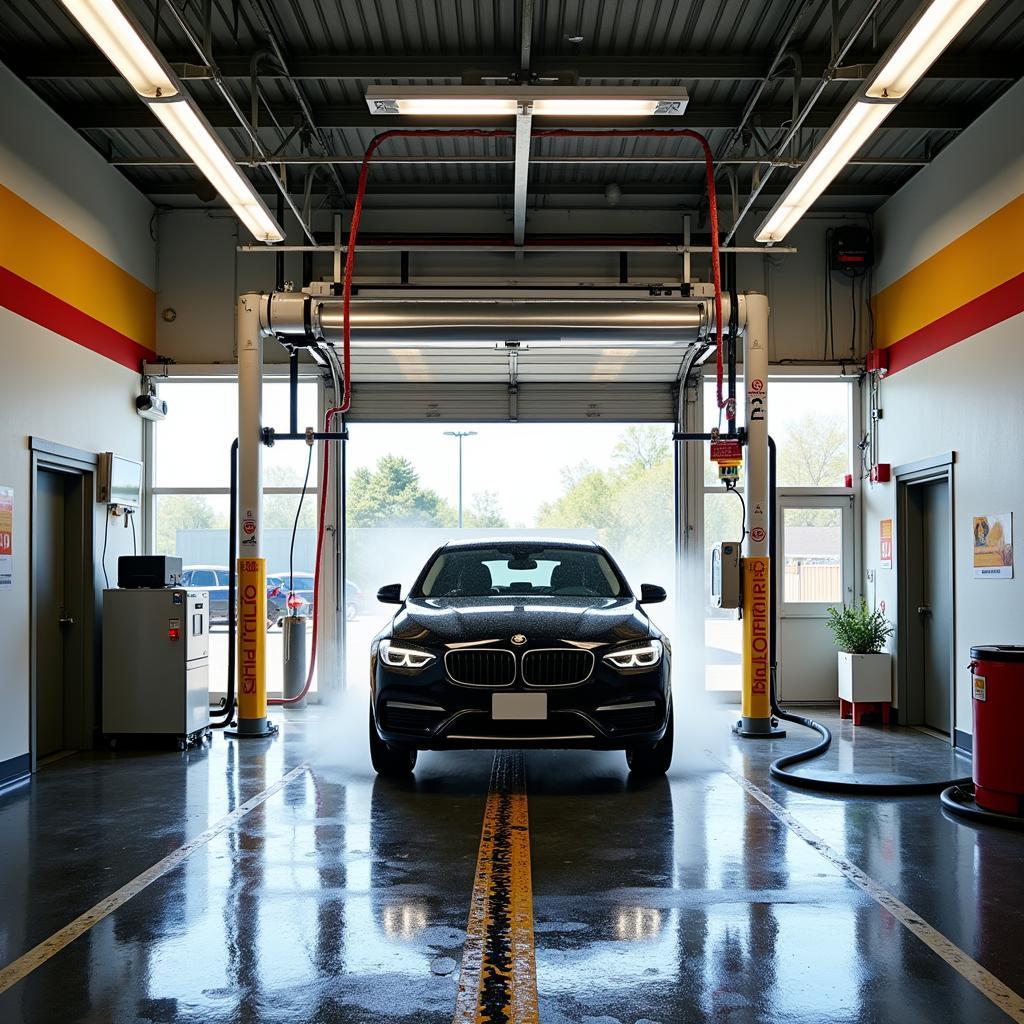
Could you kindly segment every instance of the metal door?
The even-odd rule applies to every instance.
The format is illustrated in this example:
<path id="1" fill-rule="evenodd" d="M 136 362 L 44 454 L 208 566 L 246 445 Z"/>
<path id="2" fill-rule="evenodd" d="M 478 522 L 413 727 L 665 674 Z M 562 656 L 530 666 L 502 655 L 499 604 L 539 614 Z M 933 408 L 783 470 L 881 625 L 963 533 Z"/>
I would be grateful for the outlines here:
<path id="1" fill-rule="evenodd" d="M 951 574 L 951 527 L 948 485 L 946 479 L 927 482 L 919 486 L 921 518 L 921 602 L 913 611 L 920 619 L 922 644 L 923 722 L 927 726 L 948 735 L 951 729 L 951 662 L 950 639 L 953 627 L 952 598 L 949 586 Z"/>
<path id="2" fill-rule="evenodd" d="M 828 608 L 851 603 L 855 596 L 853 496 L 848 492 L 803 494 L 794 489 L 779 494 L 776 516 L 777 545 L 776 590 L 779 607 L 778 676 L 780 697 L 783 701 L 836 702 L 838 690 L 836 649 L 826 624 Z"/>
<path id="3" fill-rule="evenodd" d="M 70 626 L 65 597 L 65 522 L 67 477 L 60 473 L 42 471 L 38 473 L 34 513 L 35 547 L 36 625 L 35 629 L 36 705 L 35 755 L 38 759 L 65 749 L 64 734 L 65 690 L 65 636 Z"/>

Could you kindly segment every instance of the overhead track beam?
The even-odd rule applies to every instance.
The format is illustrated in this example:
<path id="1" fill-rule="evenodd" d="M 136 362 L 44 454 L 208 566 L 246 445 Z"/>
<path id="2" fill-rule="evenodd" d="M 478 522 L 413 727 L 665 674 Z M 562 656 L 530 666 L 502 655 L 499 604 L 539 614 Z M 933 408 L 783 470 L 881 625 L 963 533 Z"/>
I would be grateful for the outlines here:
<path id="1" fill-rule="evenodd" d="M 763 55 L 709 54 L 681 54 L 666 57 L 607 55 L 543 56 L 531 55 L 531 72 L 541 78 L 572 72 L 584 80 L 596 78 L 639 81 L 752 81 L 765 77 L 772 59 Z M 288 56 L 288 76 L 296 80 L 376 80 L 384 74 L 387 79 L 460 79 L 467 73 L 486 79 L 505 80 L 516 72 L 517 56 L 473 55 L 455 57 L 400 54 L 346 56 L 324 55 Z M 119 75 L 103 57 L 91 50 L 21 49 L 8 64 L 24 80 L 93 79 L 114 79 Z M 925 78 L 939 80 L 1016 81 L 1023 75 L 1020 59 L 1012 50 L 974 50 L 942 56 L 926 73 Z M 862 81 L 877 60 L 877 54 L 853 51 L 835 76 L 846 81 Z M 219 55 L 217 70 L 222 79 L 248 79 L 250 54 Z M 804 77 L 821 77 L 829 64 L 817 51 L 800 55 Z M 192 73 L 185 77 L 209 77 L 195 62 L 195 55 L 178 53 L 167 58 L 175 66 L 189 65 Z M 268 69 L 262 78 L 283 77 L 283 71 Z M 783 67 L 781 78 L 791 73 Z"/>
<path id="2" fill-rule="evenodd" d="M 579 165 L 594 164 L 602 166 L 621 164 L 681 166 L 705 166 L 703 157 L 663 155 L 654 156 L 634 155 L 609 157 L 604 155 L 578 155 L 539 157 L 531 154 L 531 165 Z M 422 166 L 441 165 L 509 165 L 514 163 L 514 156 L 454 155 L 406 155 L 380 156 L 374 155 L 374 165 L 417 165 Z M 275 158 L 274 164 L 302 166 L 326 164 L 349 165 L 361 165 L 364 158 L 363 154 L 340 154 L 323 156 L 288 156 Z M 190 167 L 195 165 L 186 158 L 168 157 L 114 157 L 108 161 L 112 167 Z M 848 167 L 906 167 L 917 168 L 927 166 L 930 160 L 912 158 L 876 156 L 849 160 Z M 716 165 L 754 166 L 771 163 L 771 158 L 738 157 L 715 160 Z M 800 159 L 778 161 L 779 166 L 798 168 L 806 161 Z M 249 166 L 250 160 L 237 160 L 238 166 Z"/>
<path id="3" fill-rule="evenodd" d="M 74 129 L 142 129 L 159 127 L 159 123 L 142 104 L 54 104 L 59 115 Z M 985 104 L 958 105 L 901 104 L 884 123 L 883 129 L 963 130 L 986 108 Z M 631 120 L 629 126 L 637 128 L 686 128 L 701 129 L 732 128 L 740 122 L 743 110 L 732 105 L 690 103 L 684 117 L 667 115 Z M 364 106 L 321 105 L 312 107 L 312 118 L 319 128 L 371 128 L 375 131 L 408 126 L 408 119 L 398 115 L 373 115 Z M 417 126 L 425 128 L 466 127 L 501 128 L 509 126 L 509 117 L 483 117 L 425 116 L 417 118 Z M 792 122 L 792 107 L 775 105 L 758 109 L 755 114 L 756 123 L 765 128 L 788 127 Z M 835 105 L 817 105 L 800 121 L 803 128 L 829 129 L 843 108 Z M 225 105 L 202 105 L 202 111 L 214 128 L 240 128 L 238 112 Z M 607 128 L 607 118 L 595 117 L 551 117 L 545 119 L 545 127 L 585 129 Z M 275 104 L 270 108 L 273 116 L 281 125 L 294 123 L 303 113 L 298 107 L 286 104 Z"/>

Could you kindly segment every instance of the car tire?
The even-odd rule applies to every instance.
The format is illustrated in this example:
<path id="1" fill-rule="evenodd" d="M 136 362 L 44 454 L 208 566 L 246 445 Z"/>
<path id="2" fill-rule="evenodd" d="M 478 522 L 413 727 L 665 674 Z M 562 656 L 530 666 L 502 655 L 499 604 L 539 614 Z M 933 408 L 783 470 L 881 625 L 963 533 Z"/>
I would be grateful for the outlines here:
<path id="1" fill-rule="evenodd" d="M 348 621 L 352 621 L 356 619 L 358 614 L 358 610 L 357 605 L 353 602 L 348 602 L 346 605 L 346 618 Z"/>
<path id="2" fill-rule="evenodd" d="M 670 709 L 667 727 L 663 738 L 652 745 L 639 745 L 626 749 L 626 759 L 630 772 L 636 775 L 649 777 L 664 775 L 671 765 L 673 754 L 674 712 Z"/>
<path id="3" fill-rule="evenodd" d="M 413 749 L 403 749 L 390 746 L 378 734 L 371 705 L 369 716 L 369 740 L 371 763 L 377 774 L 386 777 L 402 777 L 412 773 L 417 760 L 417 751 Z"/>

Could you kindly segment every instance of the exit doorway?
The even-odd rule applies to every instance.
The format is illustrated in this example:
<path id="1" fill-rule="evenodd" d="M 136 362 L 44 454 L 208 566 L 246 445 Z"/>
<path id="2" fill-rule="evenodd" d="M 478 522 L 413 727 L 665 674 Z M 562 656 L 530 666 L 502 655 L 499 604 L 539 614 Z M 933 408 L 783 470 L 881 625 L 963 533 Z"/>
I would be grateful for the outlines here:
<path id="1" fill-rule="evenodd" d="M 32 769 L 69 752 L 92 746 L 93 712 L 94 593 L 92 583 L 93 547 L 93 470 L 72 460 L 34 453 L 33 465 L 31 529 L 32 559 L 31 573 L 32 637 L 31 740 Z"/>
<path id="2" fill-rule="evenodd" d="M 952 455 L 896 469 L 898 513 L 896 556 L 899 564 L 898 648 L 900 663 L 900 718 L 904 724 L 922 726 L 951 738 L 955 731 L 954 688 L 954 626 L 955 620 L 953 540 Z"/>

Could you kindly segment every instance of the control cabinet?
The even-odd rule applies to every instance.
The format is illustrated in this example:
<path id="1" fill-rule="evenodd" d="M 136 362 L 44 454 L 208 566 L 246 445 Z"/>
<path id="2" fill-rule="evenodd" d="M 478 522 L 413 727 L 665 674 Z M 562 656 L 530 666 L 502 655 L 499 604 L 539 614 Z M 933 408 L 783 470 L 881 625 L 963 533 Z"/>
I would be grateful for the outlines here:
<path id="1" fill-rule="evenodd" d="M 138 734 L 174 736 L 184 743 L 209 729 L 209 592 L 176 588 L 153 589 L 107 589 L 103 596 L 103 641 L 102 730 L 108 736 Z"/>

